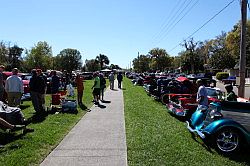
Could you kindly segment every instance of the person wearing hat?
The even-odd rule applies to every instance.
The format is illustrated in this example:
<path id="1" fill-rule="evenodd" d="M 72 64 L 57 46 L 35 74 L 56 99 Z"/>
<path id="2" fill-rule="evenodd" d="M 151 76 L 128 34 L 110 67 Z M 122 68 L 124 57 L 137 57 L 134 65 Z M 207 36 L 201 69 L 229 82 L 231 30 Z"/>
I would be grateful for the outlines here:
<path id="1" fill-rule="evenodd" d="M 208 102 L 207 91 L 205 87 L 204 82 L 200 79 L 199 78 L 196 82 L 199 88 L 198 89 L 197 96 L 196 100 L 199 105 L 198 106 L 198 107 L 205 106 L 207 107 L 208 106 Z"/>
<path id="2" fill-rule="evenodd" d="M 5 67 L 2 65 L 0 65 L 0 101 L 3 101 L 4 89 L 4 76 L 3 72 Z"/>
<path id="3" fill-rule="evenodd" d="M 226 86 L 225 84 L 225 88 L 227 92 L 227 95 L 225 99 L 228 101 L 237 101 L 237 96 L 234 92 L 233 90 L 233 86 L 231 84 L 227 84 Z"/>
<path id="4" fill-rule="evenodd" d="M 8 104 L 8 105 L 12 107 L 16 107 L 20 105 L 22 95 L 24 92 L 23 83 L 21 78 L 17 75 L 18 73 L 18 69 L 16 68 L 15 67 L 12 71 L 12 76 L 11 76 L 6 79 L 5 88 L 7 94 Z"/>

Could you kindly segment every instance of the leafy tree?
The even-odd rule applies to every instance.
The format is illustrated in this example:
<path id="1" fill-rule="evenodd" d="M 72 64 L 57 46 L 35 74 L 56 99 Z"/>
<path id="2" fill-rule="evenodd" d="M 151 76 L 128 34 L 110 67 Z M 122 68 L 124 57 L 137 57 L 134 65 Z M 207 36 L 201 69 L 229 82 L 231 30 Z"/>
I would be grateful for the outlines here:
<path id="1" fill-rule="evenodd" d="M 102 70 L 104 65 L 108 65 L 110 61 L 109 60 L 107 56 L 103 54 L 99 54 L 99 56 L 97 56 L 95 60 L 96 60 L 96 62 L 100 65 L 100 69 Z"/>
<path id="2" fill-rule="evenodd" d="M 200 57 L 196 54 L 193 55 L 196 55 L 192 57 L 192 61 L 190 58 L 190 52 L 186 51 L 184 51 L 180 53 L 179 54 L 181 61 L 181 66 L 183 71 L 187 73 L 196 73 L 200 71 L 203 71 L 204 70 L 203 65 L 204 64 Z M 193 64 L 193 68 L 192 70 L 192 66 Z"/>
<path id="3" fill-rule="evenodd" d="M 204 64 L 208 64 L 209 59 L 211 55 L 212 46 L 213 42 L 213 40 L 206 40 L 203 42 L 198 42 L 196 50 L 197 54 L 200 58 L 201 60 Z"/>
<path id="4" fill-rule="evenodd" d="M 8 49 L 6 45 L 2 40 L 0 43 L 0 60 L 1 64 L 2 64 L 6 65 L 7 61 L 8 53 Z"/>
<path id="5" fill-rule="evenodd" d="M 151 63 L 150 65 L 151 69 L 155 70 L 159 70 L 163 71 L 167 68 L 171 67 L 171 61 L 172 63 L 171 59 L 172 60 L 168 54 L 165 49 L 157 48 L 153 48 L 153 49 L 149 51 L 149 55 L 151 58 Z"/>
<path id="6" fill-rule="evenodd" d="M 13 45 L 15 46 L 9 48 L 8 58 L 8 62 L 10 69 L 12 69 L 16 67 L 17 68 L 21 69 L 22 59 L 22 57 L 21 56 L 24 49 L 17 46 L 18 45 Z"/>
<path id="7" fill-rule="evenodd" d="M 86 58 L 85 62 L 85 66 L 84 67 L 86 71 L 94 72 L 99 70 L 99 65 L 96 61 L 95 59 L 87 60 Z"/>
<path id="8" fill-rule="evenodd" d="M 237 23 L 233 28 L 227 35 L 226 38 L 225 45 L 229 51 L 232 56 L 236 59 L 239 59 L 240 53 L 240 44 L 241 36 L 240 38 L 241 27 L 240 23 Z M 246 65 L 250 67 L 250 20 L 248 20 L 247 23 L 247 31 L 246 48 Z"/>
<path id="9" fill-rule="evenodd" d="M 70 72 L 81 68 L 82 64 L 81 59 L 82 58 L 80 52 L 76 49 L 66 48 L 68 49 L 63 49 L 54 59 L 54 66 L 56 63 L 56 69 L 64 70 L 68 70 L 66 71 Z"/>
<path id="10" fill-rule="evenodd" d="M 181 56 L 175 56 L 174 58 L 173 56 L 172 63 L 171 67 L 175 69 L 179 68 L 181 65 L 182 60 Z"/>
<path id="11" fill-rule="evenodd" d="M 191 73 L 195 73 L 195 68 L 197 61 L 195 60 L 199 59 L 198 56 L 197 52 L 196 51 L 197 42 L 194 41 L 192 37 L 189 41 L 184 40 L 184 42 L 183 46 L 185 46 L 186 50 L 184 55 L 185 57 L 185 65 L 189 65 L 190 65 L 191 69 Z M 199 60 L 198 62 L 200 62 Z M 187 67 L 189 66 L 185 66 Z"/>
<path id="12" fill-rule="evenodd" d="M 7 45 L 3 41 L 1 42 L 0 43 L 0 62 L 6 66 L 6 70 L 10 71 L 11 70 L 16 67 L 17 68 L 22 69 L 22 56 L 23 48 L 18 47 L 16 44 L 10 48 L 10 41 L 8 44 L 9 46 L 5 46 Z"/>
<path id="13" fill-rule="evenodd" d="M 138 72 L 145 72 L 150 70 L 149 64 L 151 60 L 151 58 L 147 55 L 141 55 L 139 56 L 133 60 L 133 66 L 135 71 Z"/>
<path id="14" fill-rule="evenodd" d="M 223 69 L 229 69 L 234 68 L 234 67 L 236 63 L 235 57 L 230 53 L 229 48 L 228 50 L 225 44 L 226 42 L 226 33 L 222 32 L 223 33 L 215 38 L 217 39 L 212 40 L 212 43 L 211 56 L 209 60 L 209 63 L 212 68 Z"/>
<path id="15" fill-rule="evenodd" d="M 112 69 L 121 69 L 121 67 L 117 66 L 119 65 L 111 64 L 109 68 Z"/>
<path id="16" fill-rule="evenodd" d="M 32 50 L 26 50 L 26 55 L 25 60 L 26 67 L 29 71 L 30 70 L 34 68 L 39 68 L 45 71 L 52 68 L 52 49 L 47 42 L 43 42 L 39 41 L 35 46 L 30 49 Z"/>

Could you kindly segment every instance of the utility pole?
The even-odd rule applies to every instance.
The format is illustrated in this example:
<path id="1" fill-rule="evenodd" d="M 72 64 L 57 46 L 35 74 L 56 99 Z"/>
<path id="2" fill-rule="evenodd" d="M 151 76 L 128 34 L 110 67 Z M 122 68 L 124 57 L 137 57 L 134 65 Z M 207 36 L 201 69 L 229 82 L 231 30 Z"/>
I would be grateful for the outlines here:
<path id="1" fill-rule="evenodd" d="M 239 71 L 240 83 L 238 91 L 238 96 L 240 97 L 244 97 L 245 93 L 245 79 L 246 61 L 246 31 L 247 13 L 247 0 L 241 0 L 241 34 L 240 51 L 240 62 Z"/>

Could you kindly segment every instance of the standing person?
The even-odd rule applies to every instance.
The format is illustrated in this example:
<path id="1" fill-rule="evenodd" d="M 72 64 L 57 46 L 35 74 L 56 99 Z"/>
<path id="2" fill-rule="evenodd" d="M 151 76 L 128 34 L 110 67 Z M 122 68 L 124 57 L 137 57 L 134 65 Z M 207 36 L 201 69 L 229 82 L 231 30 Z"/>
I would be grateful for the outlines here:
<path id="1" fill-rule="evenodd" d="M 231 84 L 227 84 L 226 86 L 225 84 L 225 88 L 227 92 L 226 100 L 229 101 L 237 101 L 237 95 L 235 94 L 233 90 L 233 86 Z"/>
<path id="2" fill-rule="evenodd" d="M 103 74 L 101 72 L 100 77 L 100 97 L 103 102 L 104 99 L 104 91 L 106 87 L 106 81 Z"/>
<path id="3" fill-rule="evenodd" d="M 81 75 L 80 77 L 80 74 L 77 74 L 75 81 L 76 82 L 77 92 L 77 96 L 78 104 L 82 105 L 83 104 L 82 101 L 83 96 L 84 84 L 83 83 L 84 79 Z"/>
<path id="4" fill-rule="evenodd" d="M 60 79 L 57 75 L 56 71 L 52 71 L 51 84 L 51 93 L 54 94 L 58 93 L 60 84 Z"/>
<path id="5" fill-rule="evenodd" d="M 114 88 L 114 78 L 115 80 L 114 73 L 112 71 L 109 75 L 110 89 L 113 90 Z"/>
<path id="6" fill-rule="evenodd" d="M 94 79 L 94 83 L 92 87 L 93 90 L 94 102 L 96 105 L 99 105 L 100 89 L 100 79 L 98 75 L 98 73 L 94 73 L 93 75 Z"/>
<path id="7" fill-rule="evenodd" d="M 18 72 L 18 69 L 16 68 L 15 67 L 12 71 L 12 76 L 8 77 L 5 84 L 5 89 L 7 93 L 8 105 L 12 107 L 16 107 L 20 105 L 22 95 L 24 92 L 23 83 L 21 78 L 17 76 Z"/>
<path id="8" fill-rule="evenodd" d="M 43 78 L 42 77 L 37 75 L 37 72 L 34 68 L 32 71 L 32 78 L 31 78 L 29 83 L 31 96 L 32 103 L 34 108 L 37 114 L 38 113 L 44 113 L 45 109 L 44 111 L 43 104 L 43 100 L 42 96 L 44 92 L 45 83 Z"/>
<path id="9" fill-rule="evenodd" d="M 43 110 L 46 110 L 45 105 L 45 96 L 47 88 L 47 83 L 46 85 L 47 81 L 47 77 L 43 74 L 41 69 L 37 69 L 37 75 L 39 78 L 40 76 L 42 80 L 43 78 L 44 84 L 40 86 L 44 86 L 42 87 L 44 88 L 41 87 L 41 92 L 42 102 Z"/>
<path id="10" fill-rule="evenodd" d="M 120 71 L 117 76 L 118 84 L 118 88 L 121 89 L 121 83 L 123 79 L 122 73 Z"/>
<path id="11" fill-rule="evenodd" d="M 208 102 L 207 91 L 204 85 L 204 82 L 200 79 L 198 79 L 197 82 L 198 87 L 199 87 L 198 89 L 196 101 L 197 101 L 199 105 L 198 104 L 198 108 L 203 106 L 207 107 L 208 106 Z"/>
<path id="12" fill-rule="evenodd" d="M 3 101 L 4 89 L 4 76 L 3 72 L 5 67 L 2 65 L 0 65 L 0 101 Z"/>

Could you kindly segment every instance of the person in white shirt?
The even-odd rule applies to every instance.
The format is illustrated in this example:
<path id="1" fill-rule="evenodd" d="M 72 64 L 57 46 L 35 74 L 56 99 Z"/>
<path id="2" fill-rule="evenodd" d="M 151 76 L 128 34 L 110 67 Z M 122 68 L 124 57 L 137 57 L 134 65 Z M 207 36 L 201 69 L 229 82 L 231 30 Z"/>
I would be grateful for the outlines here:
<path id="1" fill-rule="evenodd" d="M 113 90 L 114 88 L 114 78 L 115 80 L 114 75 L 112 71 L 109 76 L 110 85 L 110 89 Z"/>
<path id="2" fill-rule="evenodd" d="M 18 72 L 18 69 L 16 68 L 15 67 L 12 71 L 12 76 L 8 77 L 5 84 L 5 90 L 7 93 L 8 105 L 12 107 L 16 107 L 20 105 L 22 95 L 24 91 L 23 87 L 23 83 L 21 78 L 17 76 Z"/>

